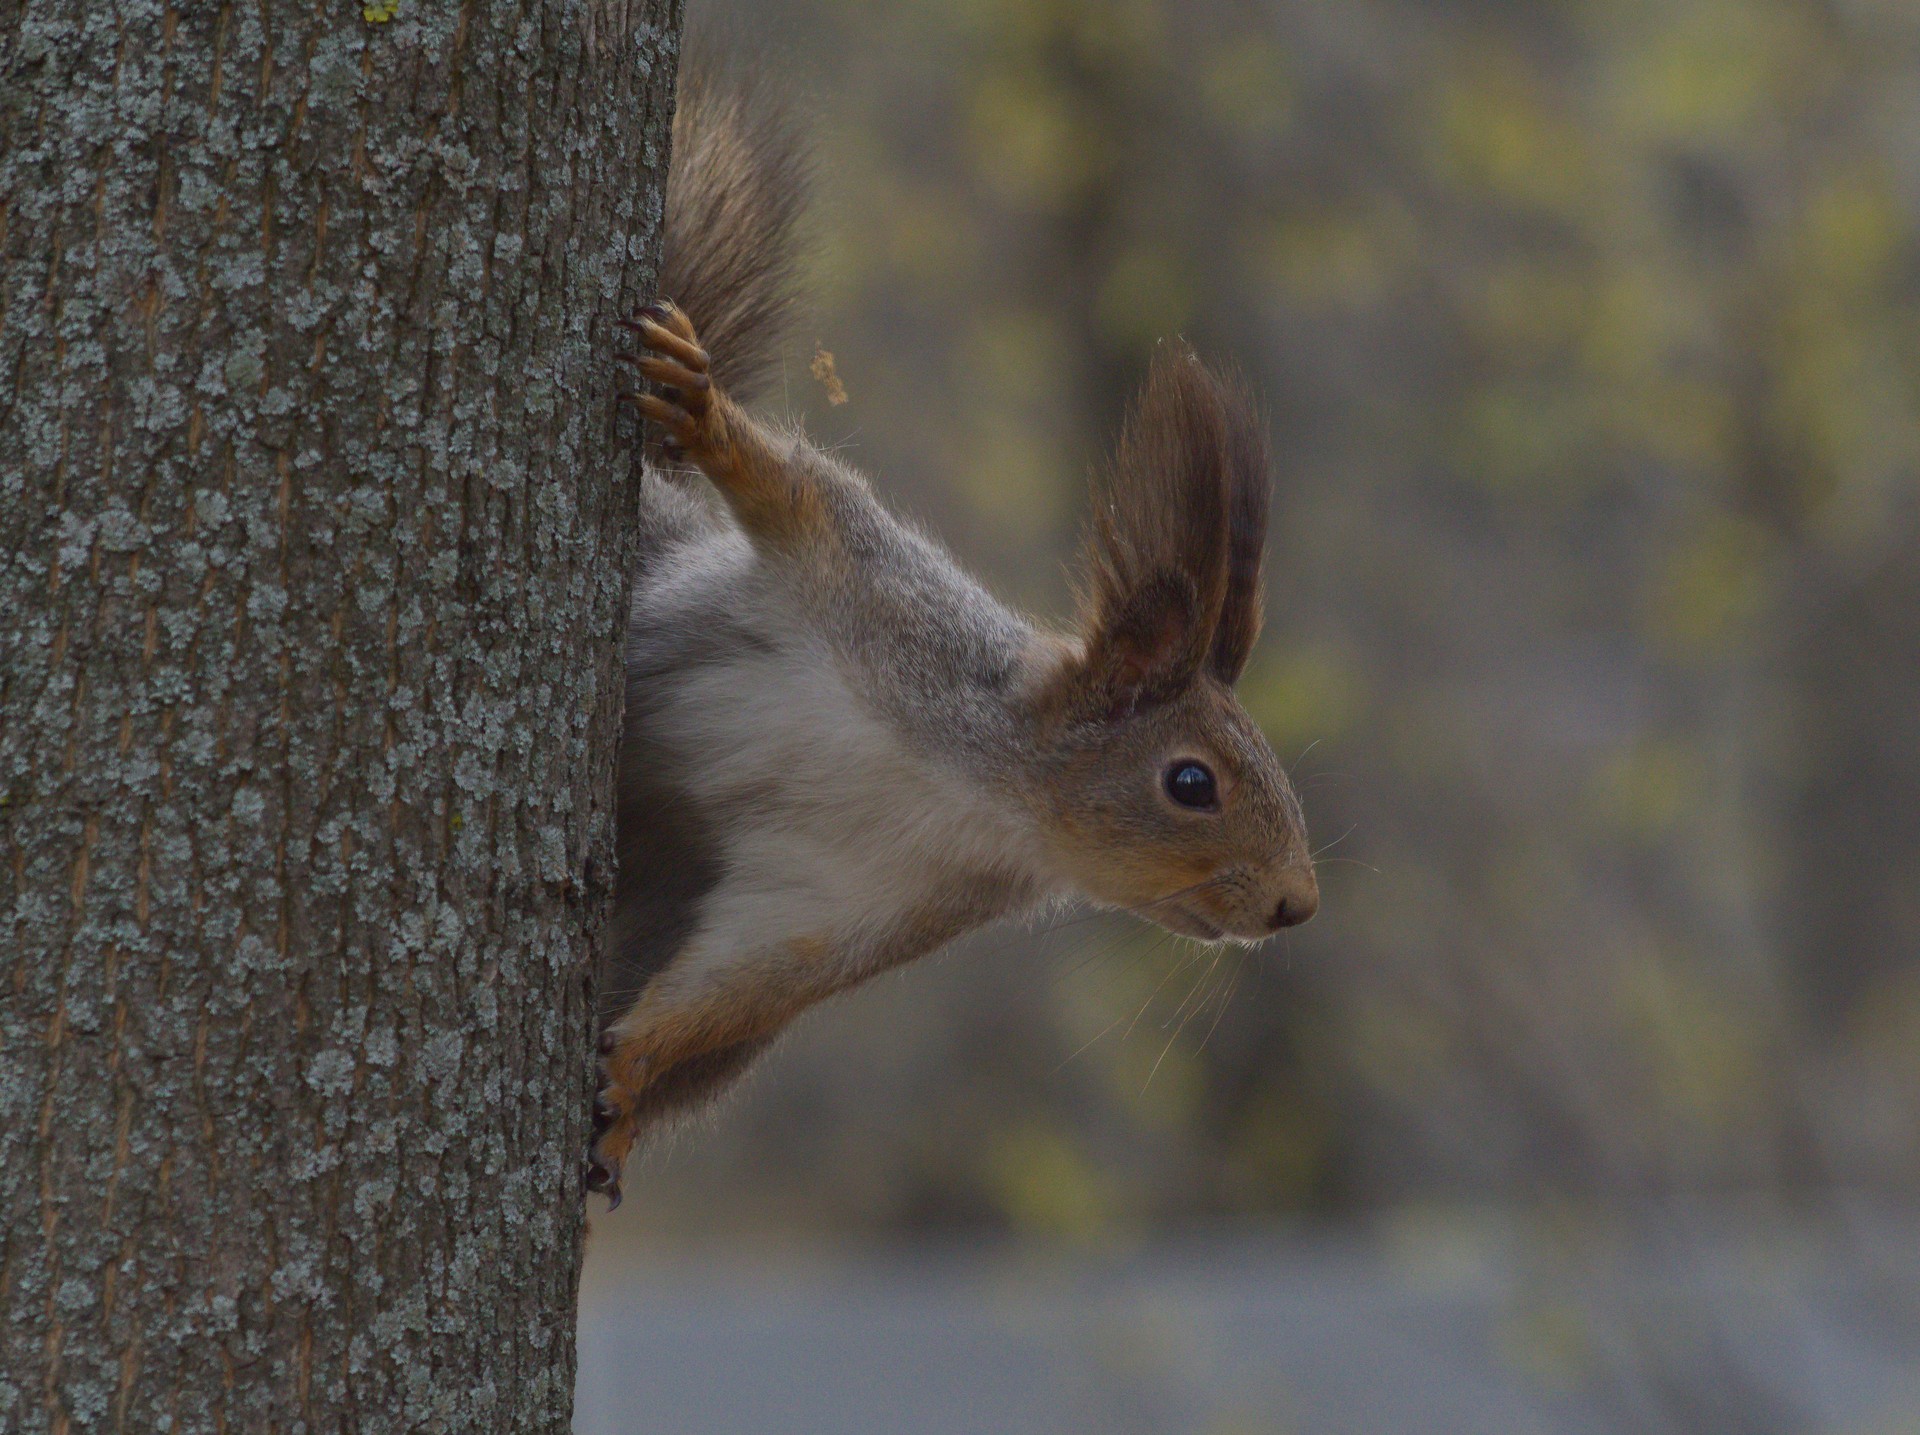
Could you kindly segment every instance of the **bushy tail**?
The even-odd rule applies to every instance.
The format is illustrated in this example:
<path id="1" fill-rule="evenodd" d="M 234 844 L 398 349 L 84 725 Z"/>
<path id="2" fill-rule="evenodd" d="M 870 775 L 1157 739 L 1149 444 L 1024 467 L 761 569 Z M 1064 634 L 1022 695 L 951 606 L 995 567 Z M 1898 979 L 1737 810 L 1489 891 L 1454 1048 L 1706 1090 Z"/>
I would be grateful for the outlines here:
<path id="1" fill-rule="evenodd" d="M 747 396 L 775 370 L 791 312 L 798 259 L 797 228 L 805 197 L 807 158 L 785 108 L 753 66 L 723 65 L 701 53 L 691 53 L 682 62 L 665 211 L 665 230 L 660 292 L 688 313 L 711 355 L 715 380 L 738 396 Z"/>

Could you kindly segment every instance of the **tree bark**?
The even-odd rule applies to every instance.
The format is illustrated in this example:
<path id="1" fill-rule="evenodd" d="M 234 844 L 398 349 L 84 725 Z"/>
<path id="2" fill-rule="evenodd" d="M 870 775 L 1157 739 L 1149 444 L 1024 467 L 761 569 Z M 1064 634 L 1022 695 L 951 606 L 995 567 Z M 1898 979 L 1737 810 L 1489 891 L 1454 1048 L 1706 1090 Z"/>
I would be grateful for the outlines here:
<path id="1" fill-rule="evenodd" d="M 631 423 L 616 415 L 608 322 L 649 289 L 657 256 L 680 13 L 679 0 L 529 0 L 525 5 L 42 3 L 0 0 L 0 942 L 0 1429 L 11 1431 L 565 1431 L 569 1421 L 591 1063 L 590 977 L 611 884 L 611 800 L 634 469 Z"/>

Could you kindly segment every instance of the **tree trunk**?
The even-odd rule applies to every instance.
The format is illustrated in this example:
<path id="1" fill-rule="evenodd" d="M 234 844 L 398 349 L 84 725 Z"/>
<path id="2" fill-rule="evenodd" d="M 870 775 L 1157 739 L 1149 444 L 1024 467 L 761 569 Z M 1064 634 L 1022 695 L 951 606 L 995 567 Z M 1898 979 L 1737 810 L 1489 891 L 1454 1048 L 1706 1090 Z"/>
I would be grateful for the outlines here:
<path id="1" fill-rule="evenodd" d="M 569 1421 L 591 1063 L 589 979 L 610 889 L 612 784 L 634 462 L 608 359 L 609 321 L 651 285 L 659 240 L 679 0 L 531 0 L 525 5 L 335 4 L 0 3 L 0 924 L 0 1430 L 564 1431 Z"/>

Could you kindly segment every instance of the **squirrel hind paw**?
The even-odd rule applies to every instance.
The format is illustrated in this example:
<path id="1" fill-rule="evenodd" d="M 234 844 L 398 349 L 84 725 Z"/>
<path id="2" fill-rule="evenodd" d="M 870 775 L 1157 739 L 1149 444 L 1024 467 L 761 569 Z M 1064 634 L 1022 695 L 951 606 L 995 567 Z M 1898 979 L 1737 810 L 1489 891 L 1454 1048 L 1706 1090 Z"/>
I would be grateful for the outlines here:
<path id="1" fill-rule="evenodd" d="M 596 1158 L 591 1158 L 587 1164 L 585 1175 L 585 1186 L 587 1190 L 604 1192 L 607 1198 L 609 1212 L 618 1209 L 622 1199 L 621 1179 L 617 1169 Z"/>
<path id="2" fill-rule="evenodd" d="M 630 1114 L 620 1114 L 603 1098 L 595 1103 L 593 1136 L 585 1169 L 585 1187 L 588 1192 L 599 1191 L 607 1194 L 610 1210 L 617 1208 L 621 1199 L 621 1180 L 625 1159 L 633 1143 L 633 1124 Z"/>
<path id="3" fill-rule="evenodd" d="M 599 1087 L 592 1107 L 591 1136 L 585 1180 L 588 1191 L 605 1191 L 611 1209 L 618 1207 L 621 1197 L 621 1175 L 626 1159 L 636 1141 L 640 1125 L 638 1094 L 646 1082 L 647 1063 L 637 1048 L 621 1049 L 624 1044 L 610 1030 L 599 1038 Z"/>

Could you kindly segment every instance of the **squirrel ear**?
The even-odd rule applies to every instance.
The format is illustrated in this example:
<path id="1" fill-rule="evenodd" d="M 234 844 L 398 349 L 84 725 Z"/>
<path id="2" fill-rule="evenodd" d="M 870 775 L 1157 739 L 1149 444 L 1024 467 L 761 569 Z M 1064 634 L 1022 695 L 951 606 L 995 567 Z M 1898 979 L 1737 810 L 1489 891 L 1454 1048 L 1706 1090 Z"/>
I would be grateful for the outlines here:
<path id="1" fill-rule="evenodd" d="M 1207 662 L 1210 673 L 1231 686 L 1243 671 L 1263 625 L 1263 572 L 1270 497 L 1270 469 L 1264 421 L 1248 388 L 1235 374 L 1218 381 L 1225 442 L 1221 454 L 1221 468 L 1225 479 L 1228 537 L 1224 596 Z"/>
<path id="2" fill-rule="evenodd" d="M 1184 343 L 1163 344 L 1124 420 L 1112 458 L 1096 476 L 1080 598 L 1085 653 L 1081 684 L 1112 714 L 1171 697 L 1192 683 L 1202 667 L 1228 682 L 1237 677 L 1259 628 L 1260 570 L 1266 515 L 1265 453 L 1257 413 L 1243 385 L 1212 373 Z"/>
<path id="3" fill-rule="evenodd" d="M 1078 684 L 1091 707 L 1103 717 L 1116 720 L 1173 696 L 1190 683 L 1204 652 L 1196 637 L 1202 630 L 1198 622 L 1198 596 L 1184 574 L 1162 573 L 1126 596 L 1101 627 L 1088 634 Z"/>

